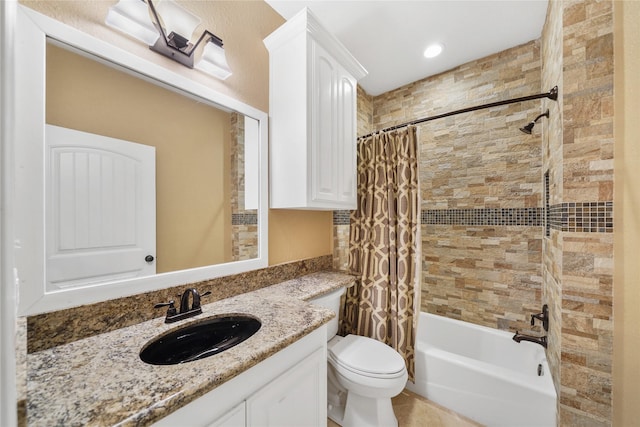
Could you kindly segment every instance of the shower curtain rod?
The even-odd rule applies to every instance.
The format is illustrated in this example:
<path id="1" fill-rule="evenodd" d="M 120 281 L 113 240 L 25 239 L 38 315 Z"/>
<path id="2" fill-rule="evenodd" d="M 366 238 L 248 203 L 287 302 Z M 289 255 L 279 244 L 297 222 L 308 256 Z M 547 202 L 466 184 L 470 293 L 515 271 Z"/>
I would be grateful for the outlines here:
<path id="1" fill-rule="evenodd" d="M 434 120 L 455 115 L 498 106 L 520 102 L 545 98 L 553 100 L 557 100 L 558 94 L 558 87 L 554 86 L 549 92 L 522 97 L 475 106 L 457 110 L 429 117 L 424 118 L 393 126 L 362 136 L 357 139 L 361 139 L 369 137 L 379 132 L 384 132 L 393 130 Z"/>

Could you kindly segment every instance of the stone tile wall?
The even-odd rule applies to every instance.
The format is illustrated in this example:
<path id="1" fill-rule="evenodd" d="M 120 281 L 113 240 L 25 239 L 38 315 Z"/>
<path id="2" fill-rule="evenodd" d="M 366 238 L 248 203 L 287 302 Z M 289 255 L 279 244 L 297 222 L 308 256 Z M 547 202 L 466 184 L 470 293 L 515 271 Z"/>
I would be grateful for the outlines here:
<path id="1" fill-rule="evenodd" d="M 548 206 L 559 206 L 562 202 L 562 166 L 562 105 L 564 93 L 564 84 L 562 78 L 562 3 L 558 1 L 551 1 L 548 6 L 546 19 L 541 39 L 542 81 L 544 87 L 558 85 L 558 98 L 557 102 L 543 101 L 543 108 L 549 109 L 550 117 L 542 124 L 543 134 L 543 171 L 548 174 Z M 549 235 L 543 239 L 543 301 L 549 305 L 550 329 L 548 333 L 548 343 L 547 355 L 557 394 L 560 396 L 561 332 L 561 294 L 562 238 L 561 227 L 553 227 L 549 223 Z M 552 213 L 547 209 L 547 215 Z"/>
<path id="2" fill-rule="evenodd" d="M 518 129 L 540 114 L 540 101 L 533 101 L 492 108 L 427 122 L 419 126 L 423 253 L 422 310 L 495 328 L 530 331 L 529 314 L 540 312 L 542 283 L 541 268 L 541 242 L 543 230 L 543 197 L 540 128 L 536 128 L 533 135 L 524 135 Z M 472 106 L 541 92 L 540 69 L 540 46 L 537 40 L 464 65 L 442 74 L 416 82 L 374 98 L 374 128 L 378 129 L 404 122 Z"/>
<path id="3" fill-rule="evenodd" d="M 610 206 L 613 197 L 613 1 L 562 1 L 562 62 L 564 93 L 563 99 L 562 176 L 562 199 L 564 203 L 581 205 L 598 203 Z M 613 239 L 609 228 L 586 234 L 584 228 L 562 232 L 561 296 L 562 324 L 560 419 L 560 425 L 611 426 L 612 388 L 613 318 Z"/>
<path id="4" fill-rule="evenodd" d="M 357 92 L 357 135 L 362 136 L 370 133 L 374 131 L 373 124 L 373 97 L 369 95 L 358 85 Z"/>
<path id="5" fill-rule="evenodd" d="M 529 315 L 540 311 L 541 291 L 540 262 L 541 242 L 540 237 L 541 227 L 513 226 L 472 226 L 422 225 L 423 257 L 422 310 L 432 313 L 506 330 L 530 331 Z"/>
<path id="6" fill-rule="evenodd" d="M 551 230 L 550 237 L 543 240 L 543 259 L 544 295 L 551 308 L 551 326 L 548 354 L 559 396 L 559 426 L 611 426 L 611 390 L 613 327 L 612 297 L 613 275 L 613 106 L 613 1 L 564 1 L 554 0 L 550 2 L 542 39 L 543 82 L 558 81 L 561 88 L 558 105 L 550 107 L 551 117 L 548 131 L 543 139 L 543 163 L 550 176 L 550 208 Z"/>

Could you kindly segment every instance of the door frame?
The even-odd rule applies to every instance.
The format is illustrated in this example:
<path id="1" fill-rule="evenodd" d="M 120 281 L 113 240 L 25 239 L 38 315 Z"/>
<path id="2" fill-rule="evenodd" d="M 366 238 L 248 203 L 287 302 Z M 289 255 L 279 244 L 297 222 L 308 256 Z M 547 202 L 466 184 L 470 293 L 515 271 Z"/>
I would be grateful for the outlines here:
<path id="1" fill-rule="evenodd" d="M 0 391 L 0 426 L 17 426 L 16 338 L 17 308 L 17 287 L 13 272 L 13 238 L 12 215 L 13 182 L 12 141 L 15 134 L 14 119 L 15 96 L 14 87 L 15 28 L 17 5 L 17 0 L 8 0 L 0 2 L 0 162 L 0 224 Z"/>

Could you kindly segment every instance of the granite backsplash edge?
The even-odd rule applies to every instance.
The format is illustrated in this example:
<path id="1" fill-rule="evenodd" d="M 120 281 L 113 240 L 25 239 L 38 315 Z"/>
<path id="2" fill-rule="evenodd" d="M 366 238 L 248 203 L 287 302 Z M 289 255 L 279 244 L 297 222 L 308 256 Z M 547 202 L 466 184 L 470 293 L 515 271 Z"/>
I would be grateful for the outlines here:
<path id="1" fill-rule="evenodd" d="M 165 315 L 165 309 L 154 309 L 154 304 L 178 299 L 176 297 L 189 288 L 196 288 L 201 294 L 209 290 L 212 294 L 203 298 L 203 304 L 213 302 L 244 293 L 253 291 L 315 272 L 332 270 L 332 255 L 318 257 L 271 266 L 262 269 L 164 289 L 67 309 L 27 317 L 27 352 L 32 353 L 143 322 Z"/>

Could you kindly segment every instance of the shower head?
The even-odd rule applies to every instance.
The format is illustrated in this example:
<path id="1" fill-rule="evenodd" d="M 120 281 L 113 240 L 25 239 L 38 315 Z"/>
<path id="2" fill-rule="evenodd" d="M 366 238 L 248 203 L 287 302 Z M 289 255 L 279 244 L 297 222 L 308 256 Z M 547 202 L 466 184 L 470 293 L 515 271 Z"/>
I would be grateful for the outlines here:
<path id="1" fill-rule="evenodd" d="M 535 122 L 533 121 L 531 122 L 525 126 L 520 128 L 520 132 L 521 131 L 526 134 L 531 134 L 532 132 L 533 126 L 534 128 Z"/>
<path id="2" fill-rule="evenodd" d="M 545 113 L 538 115 L 535 119 L 525 126 L 520 128 L 521 131 L 526 134 L 531 134 L 534 126 L 540 118 L 545 117 L 549 118 L 549 110 L 547 109 Z"/>

